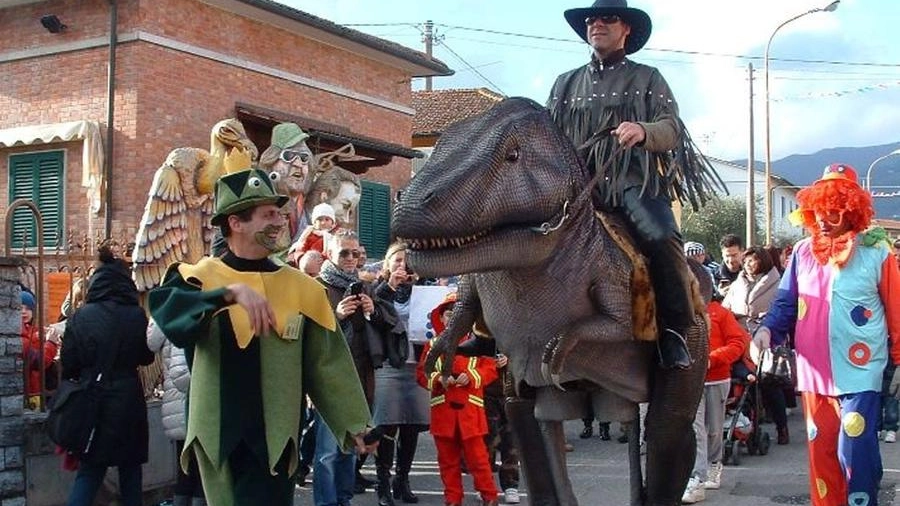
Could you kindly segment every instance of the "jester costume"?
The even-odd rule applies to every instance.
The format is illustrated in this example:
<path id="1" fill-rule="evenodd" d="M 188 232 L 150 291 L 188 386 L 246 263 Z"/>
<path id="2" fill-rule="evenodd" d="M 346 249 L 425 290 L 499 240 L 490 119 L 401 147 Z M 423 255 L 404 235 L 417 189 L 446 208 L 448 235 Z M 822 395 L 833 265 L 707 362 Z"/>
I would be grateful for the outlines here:
<path id="1" fill-rule="evenodd" d="M 835 164 L 826 168 L 824 177 L 797 195 L 801 206 L 794 216 L 812 235 L 796 244 L 774 300 L 762 324 L 771 331 L 772 344 L 784 344 L 788 332 L 794 332 L 797 357 L 798 389 L 801 393 L 808 434 L 811 497 L 813 506 L 877 505 L 878 488 L 883 472 L 877 436 L 877 427 L 881 404 L 882 374 L 888 362 L 900 365 L 900 272 L 883 229 L 865 230 L 873 214 L 871 196 L 858 186 L 855 171 L 849 166 Z M 847 223 L 846 231 L 839 234 L 822 233 L 823 222 L 835 217 L 841 219 L 824 227 Z"/>
<path id="2" fill-rule="evenodd" d="M 268 259 L 244 259 L 228 251 L 220 258 L 205 258 L 194 265 L 179 263 L 169 267 L 162 285 L 149 294 L 149 310 L 160 329 L 173 344 L 186 349 L 193 377 L 189 397 L 187 436 L 181 458 L 183 468 L 192 452 L 197 458 L 207 500 L 213 506 L 293 505 L 294 488 L 292 477 L 298 465 L 298 433 L 302 424 L 302 398 L 307 394 L 345 451 L 353 447 L 353 436 L 362 433 L 371 417 L 346 343 L 338 327 L 322 285 L 293 268 L 276 264 Z M 224 176 L 216 185 L 217 219 L 256 205 L 279 202 L 265 173 L 256 170 Z M 247 311 L 240 305 L 227 303 L 228 284 L 244 283 L 267 300 L 275 316 L 274 329 L 266 335 L 254 335 Z"/>

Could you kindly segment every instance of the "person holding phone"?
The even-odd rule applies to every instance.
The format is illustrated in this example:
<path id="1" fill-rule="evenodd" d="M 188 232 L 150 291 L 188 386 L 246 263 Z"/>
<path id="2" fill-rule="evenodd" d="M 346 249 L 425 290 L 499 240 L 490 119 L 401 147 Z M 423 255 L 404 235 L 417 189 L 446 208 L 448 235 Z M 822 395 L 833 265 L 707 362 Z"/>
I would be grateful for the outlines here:
<path id="1" fill-rule="evenodd" d="M 317 280 L 325 286 L 327 296 L 350 349 L 354 364 L 368 404 L 372 406 L 375 387 L 375 369 L 381 367 L 385 360 L 386 342 L 393 332 L 402 332 L 396 312 L 390 303 L 376 297 L 370 284 L 360 280 L 358 276 L 359 241 L 354 231 L 342 230 L 328 238 L 325 247 L 326 259 L 323 263 Z M 320 418 L 316 438 L 316 454 L 313 467 L 313 490 L 315 506 L 330 506 L 350 503 L 354 492 L 361 493 L 376 482 L 364 478 L 360 472 L 366 456 L 358 458 L 352 454 L 342 453 L 336 441 Z"/>
<path id="2" fill-rule="evenodd" d="M 416 364 L 424 346 L 424 343 L 409 343 L 410 350 L 406 363 L 391 367 L 385 367 L 376 371 L 375 379 L 376 387 L 373 414 L 374 424 L 386 430 L 386 437 L 382 438 L 376 458 L 376 466 L 379 484 L 379 506 L 393 506 L 395 498 L 407 503 L 418 503 L 418 497 L 413 493 L 409 480 L 409 474 L 417 447 L 419 432 L 428 430 L 430 419 L 429 393 L 419 386 L 416 377 Z M 375 295 L 391 302 L 396 310 L 404 330 L 408 324 L 412 287 L 418 280 L 417 276 L 406 268 L 406 243 L 395 242 L 387 250 L 383 264 L 382 281 L 376 288 Z M 391 482 L 391 474 L 396 448 L 396 477 Z"/>

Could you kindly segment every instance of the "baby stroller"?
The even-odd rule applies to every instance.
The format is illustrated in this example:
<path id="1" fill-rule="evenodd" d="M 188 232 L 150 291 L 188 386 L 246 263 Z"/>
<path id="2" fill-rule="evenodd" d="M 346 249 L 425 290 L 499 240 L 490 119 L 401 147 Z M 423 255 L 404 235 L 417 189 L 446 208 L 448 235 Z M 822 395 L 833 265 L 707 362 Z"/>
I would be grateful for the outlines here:
<path id="1" fill-rule="evenodd" d="M 762 403 L 759 385 L 760 371 L 757 365 L 754 373 L 743 359 L 732 365 L 732 376 L 731 389 L 726 405 L 726 418 L 724 426 L 723 445 L 723 464 L 740 465 L 740 446 L 745 447 L 749 455 L 767 455 L 771 442 L 770 435 L 760 427 L 759 420 Z"/>

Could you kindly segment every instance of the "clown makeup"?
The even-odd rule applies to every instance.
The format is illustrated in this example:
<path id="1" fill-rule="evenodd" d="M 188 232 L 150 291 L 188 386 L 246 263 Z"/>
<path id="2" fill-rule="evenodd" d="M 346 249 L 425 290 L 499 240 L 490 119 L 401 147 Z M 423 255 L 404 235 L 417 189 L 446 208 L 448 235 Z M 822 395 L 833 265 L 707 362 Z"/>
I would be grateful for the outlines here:
<path id="1" fill-rule="evenodd" d="M 279 240 L 283 226 L 279 225 L 267 225 L 262 230 L 255 233 L 254 237 L 257 244 L 258 244 L 270 252 L 278 251 L 282 248 Z"/>
<path id="2" fill-rule="evenodd" d="M 820 232 L 825 236 L 833 238 L 841 235 L 848 231 L 849 225 L 845 219 L 844 215 L 844 211 L 836 210 L 817 210 L 815 213 L 816 222 Z"/>

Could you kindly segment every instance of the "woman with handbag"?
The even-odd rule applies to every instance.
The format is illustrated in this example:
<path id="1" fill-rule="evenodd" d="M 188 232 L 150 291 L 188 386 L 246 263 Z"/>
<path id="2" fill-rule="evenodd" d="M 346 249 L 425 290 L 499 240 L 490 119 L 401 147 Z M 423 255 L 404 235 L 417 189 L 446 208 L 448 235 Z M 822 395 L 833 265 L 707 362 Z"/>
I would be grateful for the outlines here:
<path id="1" fill-rule="evenodd" d="M 751 334 L 755 331 L 775 296 L 781 276 L 774 264 L 771 255 L 762 246 L 751 246 L 745 250 L 742 256 L 742 268 L 738 276 L 732 283 L 721 305 L 731 311 L 739 323 L 743 324 Z M 777 437 L 777 444 L 782 445 L 790 444 L 786 410 L 786 398 L 782 385 L 767 380 L 760 382 L 763 405 L 767 414 L 776 425 Z"/>
<path id="2" fill-rule="evenodd" d="M 85 452 L 79 455 L 78 471 L 67 506 L 91 506 L 110 465 L 118 468 L 120 494 L 123 506 L 140 506 L 142 502 L 142 482 L 141 465 L 148 460 L 148 422 L 143 390 L 137 367 L 153 363 L 154 355 L 147 346 L 146 335 L 148 320 L 138 302 L 138 294 L 126 263 L 114 256 L 108 247 L 102 246 L 99 252 L 100 264 L 89 280 L 85 304 L 74 313 L 67 323 L 61 354 L 62 376 L 64 380 L 75 380 L 102 375 L 93 387 L 97 396 L 97 409 L 93 435 Z"/>

